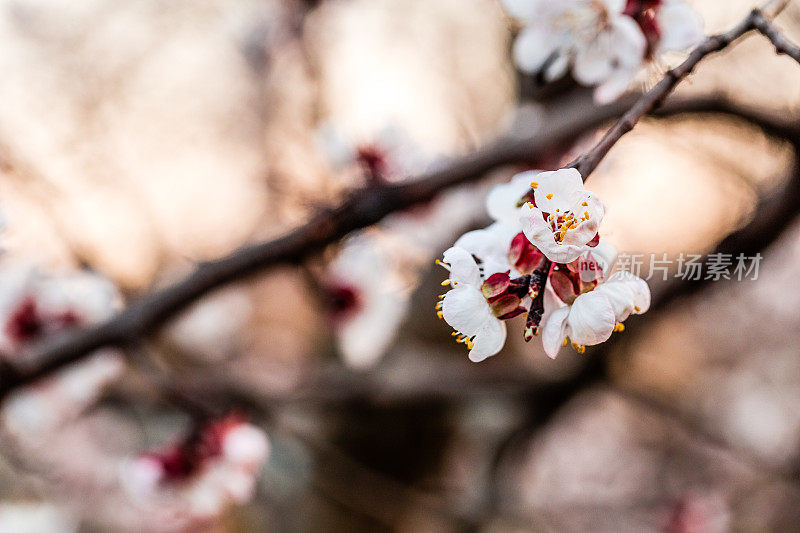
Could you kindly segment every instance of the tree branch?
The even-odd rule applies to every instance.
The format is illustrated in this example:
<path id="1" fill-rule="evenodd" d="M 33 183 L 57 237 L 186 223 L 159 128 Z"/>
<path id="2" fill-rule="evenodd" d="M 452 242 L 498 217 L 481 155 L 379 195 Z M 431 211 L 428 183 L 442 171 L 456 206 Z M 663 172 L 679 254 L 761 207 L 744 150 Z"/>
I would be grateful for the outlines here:
<path id="1" fill-rule="evenodd" d="M 753 12 L 753 27 L 770 40 L 779 54 L 784 54 L 789 56 L 800 64 L 800 47 L 797 46 L 784 36 L 771 20 L 759 12 Z"/>
<path id="2" fill-rule="evenodd" d="M 0 400 L 16 387 L 29 383 L 79 359 L 96 349 L 108 346 L 124 346 L 159 327 L 167 320 L 208 292 L 232 281 L 245 278 L 259 271 L 279 264 L 296 263 L 353 231 L 375 224 L 389 214 L 432 199 L 442 190 L 477 179 L 490 170 L 512 163 L 532 163 L 549 148 L 574 139 L 580 134 L 625 112 L 593 149 L 574 163 L 585 179 L 616 142 L 647 114 L 655 110 L 682 79 L 687 76 L 704 57 L 725 47 L 766 20 L 762 12 L 755 10 L 730 32 L 708 38 L 692 52 L 686 61 L 668 73 L 653 89 L 642 96 L 628 109 L 629 99 L 597 108 L 588 113 L 549 117 L 545 127 L 525 138 L 507 138 L 479 151 L 456 160 L 449 166 L 397 185 L 376 185 L 355 191 L 338 207 L 324 210 L 304 225 L 275 240 L 244 247 L 221 259 L 201 264 L 184 280 L 143 297 L 109 320 L 91 328 L 82 329 L 52 340 L 26 363 L 16 367 L 6 366 L 0 369 Z M 785 7 L 785 2 L 772 1 L 764 8 L 775 14 Z M 766 29 L 775 35 L 771 26 Z"/>
<path id="3" fill-rule="evenodd" d="M 683 79 L 687 77 L 702 60 L 709 55 L 721 51 L 749 32 L 758 29 L 759 24 L 772 34 L 777 41 L 765 33 L 772 40 L 778 50 L 790 54 L 792 45 L 785 40 L 769 21 L 761 10 L 755 9 L 736 26 L 727 32 L 708 37 L 694 49 L 683 63 L 666 73 L 659 83 L 646 93 L 613 125 L 593 148 L 573 162 L 570 167 L 577 169 L 585 181 L 615 144 L 644 117 L 658 108 Z M 786 2 L 781 3 L 770 2 L 763 7 L 776 15 L 785 7 Z"/>
<path id="4" fill-rule="evenodd" d="M 306 224 L 275 240 L 245 247 L 219 260 L 200 264 L 192 274 L 175 284 L 142 297 L 106 322 L 67 334 L 42 347 L 26 365 L 0 367 L 0 399 L 17 387 L 30 383 L 83 357 L 94 350 L 108 346 L 126 346 L 159 327 L 167 320 L 210 291 L 232 281 L 241 279 L 275 265 L 298 262 L 313 253 L 338 240 L 349 232 L 374 224 L 387 215 L 433 198 L 444 189 L 476 180 L 490 170 L 512 163 L 530 163 L 551 147 L 574 139 L 580 134 L 620 115 L 631 105 L 632 97 L 579 114 L 555 113 L 546 123 L 548 128 L 526 137 L 505 138 L 473 154 L 457 159 L 446 168 L 425 174 L 402 184 L 371 187 L 355 191 L 340 207 L 323 211 Z M 679 100 L 662 108 L 662 115 L 707 112 L 736 116 L 751 122 L 770 134 L 786 138 L 796 138 L 800 133 L 797 126 L 783 118 L 768 115 L 721 98 L 710 98 Z"/>

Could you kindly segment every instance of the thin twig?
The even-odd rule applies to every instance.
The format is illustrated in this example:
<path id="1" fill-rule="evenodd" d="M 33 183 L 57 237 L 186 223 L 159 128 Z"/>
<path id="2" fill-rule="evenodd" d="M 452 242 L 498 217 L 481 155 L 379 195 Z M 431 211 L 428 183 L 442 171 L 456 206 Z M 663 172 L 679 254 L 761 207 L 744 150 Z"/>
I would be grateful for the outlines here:
<path id="1" fill-rule="evenodd" d="M 584 180 L 594 171 L 613 146 L 645 116 L 657 109 L 684 78 L 692 72 L 699 62 L 709 55 L 721 51 L 749 32 L 755 30 L 757 22 L 768 25 L 770 29 L 774 30 L 761 10 L 755 9 L 736 26 L 727 32 L 708 37 L 692 51 L 686 60 L 678 66 L 668 71 L 658 84 L 640 98 L 606 133 L 594 147 L 569 166 L 579 171 Z M 763 6 L 776 14 L 786 5 L 780 6 L 773 1 Z M 781 36 L 775 29 L 776 38 Z M 782 46 L 788 43 L 780 41 Z"/>
<path id="2" fill-rule="evenodd" d="M 16 387 L 29 383 L 79 359 L 96 349 L 107 346 L 124 346 L 161 326 L 164 322 L 213 289 L 278 264 L 296 263 L 353 231 L 376 223 L 389 214 L 432 199 L 444 189 L 475 180 L 490 170 L 512 163 L 532 162 L 547 149 L 573 139 L 579 134 L 621 113 L 624 102 L 596 108 L 592 112 L 565 118 L 559 123 L 550 123 L 532 136 L 502 140 L 487 148 L 456 160 L 446 168 L 428 173 L 401 184 L 372 186 L 356 191 L 338 207 L 323 211 L 306 224 L 275 240 L 245 247 L 221 259 L 201 264 L 184 280 L 142 298 L 111 319 L 94 327 L 80 330 L 53 340 L 30 361 L 36 362 L 26 367 L 0 366 L 0 400 Z M 742 22 L 729 32 L 707 38 L 680 66 L 668 72 L 663 80 L 639 99 L 605 135 L 597 145 L 574 164 L 585 178 L 593 171 L 615 143 L 642 118 L 656 109 L 676 86 L 706 56 L 724 48 L 755 27 L 755 20 L 765 18 L 761 12 L 754 10 Z M 786 5 L 773 0 L 765 6 L 775 15 Z"/>
<path id="3" fill-rule="evenodd" d="M 771 41 L 778 53 L 787 55 L 800 64 L 800 47 L 797 46 L 781 33 L 774 23 L 761 13 L 755 12 L 753 15 L 753 25 L 757 30 Z"/>
<path id="4" fill-rule="evenodd" d="M 561 122 L 556 118 L 548 121 L 548 129 L 527 137 L 502 140 L 487 148 L 457 160 L 444 169 L 423 175 L 404 184 L 383 186 L 357 191 L 339 207 L 322 212 L 307 224 L 275 240 L 243 248 L 217 261 L 202 264 L 184 280 L 143 297 L 104 323 L 68 334 L 41 349 L 26 367 L 6 365 L 0 366 L 0 399 L 17 387 L 30 383 L 84 357 L 88 353 L 105 346 L 126 346 L 162 325 L 167 320 L 210 291 L 227 283 L 281 263 L 296 262 L 334 242 L 349 232 L 373 224 L 386 215 L 430 199 L 446 188 L 477 179 L 489 170 L 508 164 L 534 161 L 536 156 L 553 145 L 573 139 L 578 135 L 620 115 L 631 105 L 631 97 L 611 105 L 593 108 L 587 113 L 561 115 Z M 781 117 L 770 116 L 717 97 L 679 100 L 662 108 L 661 115 L 705 112 L 725 114 L 749 121 L 769 134 L 784 138 L 796 138 L 799 134 L 797 125 Z"/>

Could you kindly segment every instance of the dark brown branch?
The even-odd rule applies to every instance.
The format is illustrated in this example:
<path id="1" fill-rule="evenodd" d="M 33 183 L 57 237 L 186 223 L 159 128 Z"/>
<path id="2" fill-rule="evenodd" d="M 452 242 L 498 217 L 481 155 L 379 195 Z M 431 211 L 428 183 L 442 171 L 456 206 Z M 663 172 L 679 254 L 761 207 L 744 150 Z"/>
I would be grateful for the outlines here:
<path id="1" fill-rule="evenodd" d="M 168 319 L 213 289 L 276 265 L 295 263 L 337 241 L 352 231 L 375 224 L 387 215 L 430 200 L 445 189 L 479 179 L 487 172 L 502 166 L 515 163 L 532 163 L 548 149 L 575 139 L 577 135 L 596 127 L 624 112 L 625 101 L 595 108 L 586 113 L 569 115 L 549 121 L 547 127 L 530 136 L 503 139 L 486 148 L 455 160 L 445 168 L 427 173 L 400 184 L 373 186 L 355 191 L 338 207 L 322 211 L 304 225 L 275 240 L 244 247 L 221 259 L 200 264 L 192 274 L 175 284 L 143 297 L 109 320 L 94 327 L 81 330 L 50 341 L 26 366 L 0 368 L 0 399 L 16 387 L 31 382 L 79 359 L 89 352 L 105 346 L 124 346 L 159 327 Z"/>
<path id="2" fill-rule="evenodd" d="M 753 14 L 753 26 L 757 30 L 771 41 L 778 53 L 787 55 L 800 64 L 800 47 L 797 46 L 784 36 L 771 20 L 758 11 Z"/>
<path id="3" fill-rule="evenodd" d="M 164 322 L 208 292 L 225 284 L 278 264 L 296 262 L 336 241 L 351 231 L 374 224 L 388 214 L 431 199 L 441 190 L 477 179 L 490 170 L 511 163 L 529 163 L 550 147 L 572 140 L 578 135 L 620 115 L 631 105 L 631 97 L 616 103 L 601 107 L 588 107 L 585 113 L 557 113 L 547 122 L 548 128 L 528 137 L 504 139 L 483 150 L 456 160 L 447 168 L 423 175 L 404 184 L 374 187 L 354 192 L 340 207 L 322 212 L 305 225 L 276 240 L 243 248 L 219 260 L 201 264 L 190 276 L 171 286 L 143 297 L 109 320 L 94 327 L 77 331 L 56 340 L 33 357 L 29 366 L 0 368 L 0 399 L 18 386 L 29 383 L 79 359 L 92 351 L 105 346 L 125 346 L 157 328 Z M 697 100 L 680 100 L 663 108 L 662 114 L 708 112 L 728 114 L 751 122 L 770 134 L 786 138 L 797 138 L 798 127 L 783 119 L 770 116 L 719 98 L 706 98 Z"/>
<path id="4" fill-rule="evenodd" d="M 465 360 L 451 361 L 428 358 L 423 372 L 409 380 L 400 380 L 381 370 L 355 374 L 337 364 L 323 367 L 301 387 L 289 394 L 283 393 L 273 394 L 240 390 L 236 383 L 221 383 L 216 376 L 209 382 L 186 381 L 180 384 L 190 396 L 207 397 L 210 404 L 230 407 L 249 397 L 249 403 L 270 405 L 315 403 L 332 404 L 354 401 L 362 401 L 377 404 L 405 404 L 415 402 L 457 401 L 465 398 L 501 394 L 511 397 L 526 397 L 544 413 L 552 414 L 569 399 L 588 386 L 601 384 L 606 379 L 605 354 L 632 340 L 629 334 L 615 336 L 605 344 L 588 350 L 586 364 L 578 374 L 562 382 L 554 383 L 546 382 L 536 373 L 523 371 L 514 361 L 503 365 L 478 366 Z M 792 177 L 783 186 L 762 195 L 757 204 L 759 216 L 721 241 L 712 253 L 755 255 L 762 252 L 782 235 L 800 215 L 800 167 L 796 167 Z M 645 320 L 652 320 L 655 313 L 665 309 L 679 297 L 695 294 L 708 285 L 708 281 L 673 280 L 654 289 L 651 309 L 648 314 L 630 316 L 626 322 L 629 331 L 638 331 Z M 795 146 L 796 153 L 800 153 L 800 148 Z"/>
<path id="5" fill-rule="evenodd" d="M 323 211 L 306 224 L 275 240 L 245 247 L 221 259 L 199 265 L 193 273 L 182 281 L 142 298 L 111 319 L 92 328 L 84 329 L 54 340 L 34 357 L 31 365 L 0 368 L 0 400 L 16 387 L 31 382 L 79 359 L 92 351 L 105 346 L 123 346 L 151 331 L 201 297 L 216 288 L 277 264 L 296 263 L 353 231 L 376 223 L 389 214 L 432 199 L 444 189 L 477 179 L 494 168 L 517 162 L 533 162 L 546 150 L 573 139 L 579 134 L 623 113 L 627 100 L 578 115 L 567 114 L 559 121 L 547 121 L 548 126 L 529 137 L 507 139 L 455 161 L 448 167 L 396 185 L 378 185 L 355 191 L 341 206 Z M 686 61 L 668 74 L 659 84 L 639 99 L 606 134 L 596 147 L 575 163 L 585 179 L 616 142 L 644 116 L 657 108 L 680 81 L 708 54 L 722 49 L 755 27 L 755 19 L 765 19 L 761 11 L 755 10 L 732 31 L 709 38 L 691 53 Z"/>
<path id="6" fill-rule="evenodd" d="M 579 171 L 584 180 L 593 172 L 615 144 L 627 133 L 645 116 L 651 113 L 659 107 L 680 82 L 692 72 L 699 62 L 709 55 L 722 50 L 747 33 L 756 29 L 757 21 L 768 21 L 760 10 L 754 10 L 735 27 L 727 32 L 708 37 L 690 53 L 689 57 L 681 64 L 666 73 L 659 83 L 646 93 L 613 125 L 593 148 L 570 165 Z"/>

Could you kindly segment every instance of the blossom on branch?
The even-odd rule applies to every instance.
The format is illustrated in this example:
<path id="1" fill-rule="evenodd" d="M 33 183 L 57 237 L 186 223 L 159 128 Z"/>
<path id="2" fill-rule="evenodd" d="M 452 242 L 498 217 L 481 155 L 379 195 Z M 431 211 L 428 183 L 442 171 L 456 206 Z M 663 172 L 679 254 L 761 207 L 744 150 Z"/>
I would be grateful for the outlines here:
<path id="1" fill-rule="evenodd" d="M 499 352 L 505 344 L 506 336 L 506 325 L 503 321 L 526 312 L 522 304 L 527 292 L 528 287 L 510 278 L 510 268 L 505 268 L 499 263 L 483 263 L 479 266 L 472 254 L 461 247 L 453 247 L 444 252 L 444 261 L 438 262 L 450 272 L 450 277 L 442 284 L 452 286 L 436 307 L 440 309 L 439 316 L 455 329 L 458 342 L 463 342 L 470 349 L 469 358 L 475 362 L 479 362 Z"/>
<path id="2" fill-rule="evenodd" d="M 599 241 L 598 228 L 604 216 L 605 208 L 595 195 L 584 188 L 582 178 L 576 169 L 563 169 L 552 172 L 545 172 L 532 176 L 534 180 L 530 184 L 534 191 L 534 198 L 521 209 L 521 217 L 523 232 L 530 242 L 539 248 L 548 259 L 556 263 L 568 263 L 575 260 Z"/>
<path id="3" fill-rule="evenodd" d="M 556 80 L 571 70 L 572 76 L 582 85 L 595 87 L 595 98 L 598 103 L 607 103 L 615 99 L 626 90 L 642 65 L 657 53 L 684 50 L 698 43 L 702 36 L 700 19 L 682 0 L 561 0 L 557 2 L 549 0 L 503 0 L 503 4 L 510 15 L 522 22 L 523 27 L 514 44 L 514 61 L 521 70 L 533 74 L 542 74 L 546 81 Z"/>
<path id="4" fill-rule="evenodd" d="M 395 263 L 387 250 L 373 233 L 361 233 L 346 240 L 339 254 L 329 265 L 322 283 L 339 349 L 345 362 L 354 368 L 366 368 L 376 363 L 393 340 L 409 306 L 410 293 L 399 274 L 392 268 Z"/>
<path id="5" fill-rule="evenodd" d="M 622 322 L 632 314 L 641 314 L 648 310 L 650 302 L 650 293 L 646 283 L 637 277 L 625 272 L 616 273 L 604 283 L 597 283 L 578 290 L 563 291 L 563 284 L 560 290 L 555 291 L 559 299 L 556 304 L 557 309 L 549 310 L 544 320 L 541 333 L 544 349 L 548 356 L 555 359 L 561 346 L 566 346 L 569 339 L 575 349 L 581 352 L 588 346 L 599 344 L 606 341 L 614 331 L 624 331 Z"/>
<path id="6" fill-rule="evenodd" d="M 699 44 L 703 37 L 702 21 L 697 13 L 683 0 L 628 0 L 624 13 L 636 21 L 645 37 L 648 45 L 646 54 L 648 58 L 658 53 L 686 50 Z"/>
<path id="7" fill-rule="evenodd" d="M 407 314 L 412 293 L 418 284 L 423 270 L 445 245 L 465 226 L 473 222 L 477 214 L 468 207 L 480 205 L 480 196 L 466 186 L 447 192 L 427 204 L 392 214 L 375 227 L 357 233 L 345 239 L 336 256 L 327 265 L 319 283 L 328 311 L 338 350 L 347 366 L 364 370 L 375 365 L 389 349 Z M 403 181 L 423 170 L 433 168 L 437 163 L 437 158 L 423 150 L 400 128 L 389 126 L 376 133 L 369 142 L 349 143 L 329 125 L 319 129 L 331 163 L 345 173 L 355 173 L 358 177 L 350 181 L 371 186 Z"/>
<path id="8" fill-rule="evenodd" d="M 650 291 L 644 281 L 628 273 L 610 274 L 618 254 L 614 247 L 600 240 L 598 229 L 605 212 L 602 202 L 584 187 L 580 174 L 575 169 L 562 169 L 554 172 L 527 171 L 514 176 L 509 183 L 495 186 L 487 198 L 487 209 L 495 222 L 486 228 L 465 233 L 444 255 L 444 261 L 436 261 L 450 272 L 450 277 L 442 285 L 453 285 L 437 305 L 439 316 L 457 331 L 453 335 L 470 349 L 469 359 L 478 362 L 499 352 L 506 340 L 506 320 L 527 313 L 524 340 L 529 341 L 541 331 L 544 349 L 548 356 L 555 358 L 560 347 L 570 340 L 577 351 L 583 354 L 585 347 L 606 341 L 614 331 L 623 331 L 622 323 L 630 314 L 646 312 L 650 303 Z"/>

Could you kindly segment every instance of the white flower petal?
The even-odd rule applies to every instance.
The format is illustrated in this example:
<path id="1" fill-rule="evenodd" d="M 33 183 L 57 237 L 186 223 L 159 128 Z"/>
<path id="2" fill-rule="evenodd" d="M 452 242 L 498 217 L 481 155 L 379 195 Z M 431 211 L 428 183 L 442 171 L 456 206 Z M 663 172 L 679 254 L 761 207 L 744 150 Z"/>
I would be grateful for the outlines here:
<path id="1" fill-rule="evenodd" d="M 614 311 L 616 322 L 623 322 L 634 310 L 634 291 L 627 283 L 614 280 L 611 280 L 596 287 L 594 291 L 604 295 L 610 302 Z"/>
<path id="2" fill-rule="evenodd" d="M 566 321 L 570 311 L 570 306 L 564 306 L 553 311 L 544 318 L 541 333 L 543 345 L 545 352 L 550 358 L 555 359 L 557 356 L 565 337 Z"/>
<path id="3" fill-rule="evenodd" d="M 636 72 L 632 71 L 618 71 L 596 87 L 593 96 L 595 102 L 600 105 L 612 103 L 625 93 L 628 88 L 635 77 Z"/>
<path id="4" fill-rule="evenodd" d="M 640 27 L 632 18 L 625 16 L 615 17 L 611 20 L 611 29 L 609 33 L 609 45 L 614 52 L 616 66 L 614 70 L 628 70 L 638 67 L 642 64 L 647 48 L 647 41 Z"/>
<path id="5" fill-rule="evenodd" d="M 598 225 L 604 217 L 605 213 L 605 208 L 604 204 L 600 201 L 598 197 L 592 193 L 587 191 L 587 195 L 585 200 L 588 205 L 585 210 L 589 212 L 591 218 L 596 218 L 598 221 Z"/>
<path id="6" fill-rule="evenodd" d="M 593 259 L 602 267 L 604 279 L 608 279 L 610 273 L 617 258 L 618 253 L 616 247 L 611 244 L 601 240 L 598 244 L 587 253 L 591 254 Z"/>
<path id="7" fill-rule="evenodd" d="M 570 63 L 570 56 L 565 53 L 561 53 L 549 64 L 545 72 L 545 80 L 548 82 L 552 82 L 561 78 L 566 74 L 569 69 Z"/>
<path id="8" fill-rule="evenodd" d="M 608 12 L 612 14 L 619 14 L 623 12 L 627 4 L 627 0 L 602 0 L 605 5 Z"/>
<path id="9" fill-rule="evenodd" d="M 480 272 L 477 264 L 469 251 L 459 247 L 454 246 L 445 251 L 443 255 L 444 262 L 450 265 L 450 280 L 455 284 L 464 284 L 476 286 L 480 286 L 481 282 Z"/>
<path id="10" fill-rule="evenodd" d="M 492 316 L 487 319 L 476 334 L 473 340 L 473 347 L 469 353 L 469 359 L 474 362 L 480 362 L 498 353 L 503 347 L 505 343 L 507 332 L 505 322 L 498 320 Z"/>
<path id="11" fill-rule="evenodd" d="M 613 307 L 607 298 L 601 293 L 593 291 L 579 296 L 570 308 L 568 320 L 568 334 L 572 342 L 586 346 L 598 344 L 607 340 L 611 335 L 616 322 Z"/>
<path id="12" fill-rule="evenodd" d="M 359 309 L 336 325 L 337 345 L 344 361 L 349 367 L 362 369 L 374 366 L 386 352 L 395 338 L 409 307 L 410 294 L 406 291 L 396 290 L 379 285 L 364 285 L 362 292 L 363 308 Z"/>
<path id="13" fill-rule="evenodd" d="M 554 263 L 566 264 L 576 260 L 587 250 L 586 244 L 581 246 L 570 244 L 557 243 L 554 241 L 533 242 L 547 258 Z"/>
<path id="14" fill-rule="evenodd" d="M 602 35 L 596 39 L 587 43 L 578 49 L 575 58 L 573 68 L 573 74 L 576 80 L 583 85 L 593 86 L 602 82 L 609 78 L 614 71 L 613 64 L 615 57 L 607 38 L 602 38 Z"/>
<path id="15" fill-rule="evenodd" d="M 517 271 L 511 268 L 507 262 L 500 262 L 490 258 L 485 261 L 482 265 L 484 279 L 488 278 L 492 275 L 498 273 L 504 273 L 509 272 L 512 278 L 517 277 Z"/>
<path id="16" fill-rule="evenodd" d="M 526 27 L 522 30 L 515 40 L 513 48 L 513 55 L 515 63 L 520 70 L 530 73 L 536 73 L 542 68 L 549 57 L 557 51 L 557 39 L 548 28 L 546 25 L 535 25 Z"/>
<path id="17" fill-rule="evenodd" d="M 488 318 L 493 318 L 489 305 L 478 288 L 470 285 L 461 285 L 447 292 L 442 302 L 443 319 L 455 330 L 470 337 L 477 334 L 480 329 Z"/>
<path id="18" fill-rule="evenodd" d="M 552 246 L 557 244 L 552 229 L 548 223 L 544 220 L 542 211 L 537 207 L 533 207 L 527 204 L 521 208 L 520 215 L 520 221 L 522 228 L 524 234 L 528 240 L 544 252 L 544 248 Z"/>
<path id="19" fill-rule="evenodd" d="M 633 291 L 634 295 L 634 303 L 635 307 L 634 314 L 642 314 L 649 310 L 651 303 L 651 293 L 649 287 L 645 281 L 632 274 L 628 274 L 626 282 Z"/>
<path id="20" fill-rule="evenodd" d="M 511 227 L 500 223 L 496 223 L 484 229 L 471 231 L 461 236 L 454 245 L 454 248 L 459 248 L 465 250 L 472 255 L 483 261 L 493 260 L 497 262 L 507 262 L 507 256 L 511 241 L 515 235 L 519 232 L 518 228 Z"/>
<path id="21" fill-rule="evenodd" d="M 534 194 L 536 205 L 542 212 L 555 213 L 557 209 L 563 213 L 572 209 L 575 205 L 579 204 L 581 199 L 585 194 L 582 177 L 576 169 L 560 169 L 560 170 L 540 173 L 535 180 L 538 184 Z"/>
<path id="22" fill-rule="evenodd" d="M 590 219 L 580 223 L 574 228 L 567 231 L 562 242 L 562 245 L 573 245 L 581 247 L 584 246 L 593 239 L 598 232 L 599 227 L 599 223 L 596 219 L 590 218 Z"/>
<path id="23" fill-rule="evenodd" d="M 594 48 L 592 58 L 598 64 L 586 64 L 581 67 L 593 67 L 595 70 L 585 70 L 581 78 L 576 71 L 576 79 L 586 85 L 598 85 L 595 91 L 595 101 L 601 104 L 608 103 L 614 100 L 624 92 L 633 80 L 644 59 L 647 47 L 646 39 L 638 25 L 629 16 L 615 17 L 611 22 L 611 29 L 605 32 Z M 601 64 L 603 52 L 608 62 L 605 66 Z M 599 72 L 601 68 L 609 68 L 603 73 Z M 576 69 L 580 68 L 576 57 Z"/>
<path id="24" fill-rule="evenodd" d="M 519 226 L 519 208 L 517 205 L 522 197 L 530 191 L 530 183 L 535 180 L 540 173 L 537 171 L 529 171 L 515 175 L 510 182 L 494 186 L 487 196 L 486 205 L 488 213 L 493 219 L 509 226 Z"/>
<path id="25" fill-rule="evenodd" d="M 657 16 L 658 26 L 663 29 L 659 44 L 659 52 L 674 51 L 681 51 L 698 45 L 704 37 L 702 20 L 690 6 L 680 1 L 665 2 L 659 9 Z"/>

